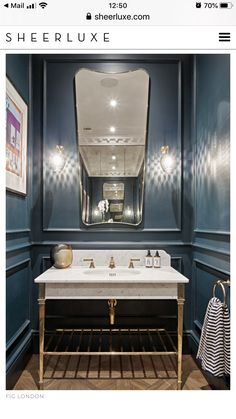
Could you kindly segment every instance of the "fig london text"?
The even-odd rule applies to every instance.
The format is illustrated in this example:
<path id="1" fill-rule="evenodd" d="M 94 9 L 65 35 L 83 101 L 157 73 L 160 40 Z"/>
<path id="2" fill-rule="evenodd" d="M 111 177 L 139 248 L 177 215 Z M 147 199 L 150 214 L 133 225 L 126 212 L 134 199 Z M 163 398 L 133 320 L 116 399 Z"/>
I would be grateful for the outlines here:
<path id="1" fill-rule="evenodd" d="M 35 32 L 33 33 L 28 33 L 22 32 L 14 33 L 8 32 L 6 34 L 5 41 L 9 43 L 12 42 L 16 42 L 20 43 L 29 42 L 35 43 L 40 42 L 58 42 L 77 43 L 77 42 L 81 43 L 85 42 L 89 43 L 98 42 L 110 42 L 109 33 L 72 33 L 61 33 L 57 32 L 53 33 L 46 32 L 40 33 Z"/>

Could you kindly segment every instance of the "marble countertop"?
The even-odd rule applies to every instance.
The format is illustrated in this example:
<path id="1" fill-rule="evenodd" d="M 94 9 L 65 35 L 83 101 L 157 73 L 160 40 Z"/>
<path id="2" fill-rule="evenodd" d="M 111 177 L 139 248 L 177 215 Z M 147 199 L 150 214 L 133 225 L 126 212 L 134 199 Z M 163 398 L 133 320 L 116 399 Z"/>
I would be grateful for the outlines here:
<path id="1" fill-rule="evenodd" d="M 188 283 L 189 279 L 181 274 L 170 266 L 164 266 L 160 268 L 148 268 L 141 266 L 139 266 L 133 269 L 128 269 L 127 267 L 121 266 L 111 269 L 106 266 L 100 266 L 93 269 L 82 266 L 72 266 L 65 269 L 57 269 L 52 267 L 39 276 L 34 281 L 37 283 L 42 283 L 49 284 L 53 283 L 58 284 L 70 284 L 81 283 L 86 284 L 111 283 L 109 284 L 118 283 L 130 283 L 134 284 L 139 283 L 158 283 L 163 284 Z"/>

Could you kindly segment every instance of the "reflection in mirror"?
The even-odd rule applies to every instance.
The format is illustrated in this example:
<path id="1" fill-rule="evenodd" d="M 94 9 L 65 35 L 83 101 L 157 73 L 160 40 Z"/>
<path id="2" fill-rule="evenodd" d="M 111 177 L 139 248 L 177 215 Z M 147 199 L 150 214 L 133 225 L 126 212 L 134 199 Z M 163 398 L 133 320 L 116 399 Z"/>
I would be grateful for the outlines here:
<path id="1" fill-rule="evenodd" d="M 84 224 L 89 225 L 104 223 L 121 223 L 137 225 L 142 221 L 142 216 L 146 141 L 149 79 L 147 72 L 141 69 L 124 73 L 104 73 L 83 69 L 77 73 L 75 79 L 78 135 L 80 166 L 82 220 Z"/>

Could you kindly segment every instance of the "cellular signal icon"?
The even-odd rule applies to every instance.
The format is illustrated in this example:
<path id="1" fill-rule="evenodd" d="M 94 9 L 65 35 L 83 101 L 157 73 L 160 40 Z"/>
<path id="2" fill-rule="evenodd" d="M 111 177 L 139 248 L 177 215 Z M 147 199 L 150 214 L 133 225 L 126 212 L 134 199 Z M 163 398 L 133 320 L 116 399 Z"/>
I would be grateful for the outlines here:
<path id="1" fill-rule="evenodd" d="M 29 9 L 35 9 L 36 7 L 36 3 L 34 3 L 32 4 L 27 6 L 26 8 Z"/>
<path id="2" fill-rule="evenodd" d="M 39 2 L 39 6 L 43 9 L 46 8 L 47 4 L 46 2 L 42 2 L 40 4 Z"/>

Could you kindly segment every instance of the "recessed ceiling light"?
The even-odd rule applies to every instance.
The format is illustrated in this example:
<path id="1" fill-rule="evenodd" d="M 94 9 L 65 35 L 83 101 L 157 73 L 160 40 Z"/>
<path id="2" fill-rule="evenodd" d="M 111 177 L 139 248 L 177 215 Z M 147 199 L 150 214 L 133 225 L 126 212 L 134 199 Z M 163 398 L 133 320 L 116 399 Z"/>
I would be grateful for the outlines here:
<path id="1" fill-rule="evenodd" d="M 116 156 L 114 155 L 112 155 L 112 160 L 116 160 Z"/>
<path id="2" fill-rule="evenodd" d="M 117 168 L 114 166 L 112 166 L 112 170 L 115 170 Z"/>
<path id="3" fill-rule="evenodd" d="M 110 132 L 113 133 L 116 131 L 116 128 L 113 126 L 110 127 Z"/>
<path id="4" fill-rule="evenodd" d="M 111 100 L 110 101 L 110 106 L 114 108 L 117 106 L 117 100 L 113 99 Z"/>

